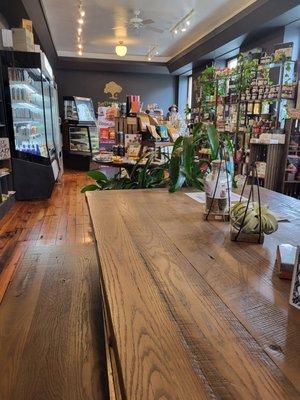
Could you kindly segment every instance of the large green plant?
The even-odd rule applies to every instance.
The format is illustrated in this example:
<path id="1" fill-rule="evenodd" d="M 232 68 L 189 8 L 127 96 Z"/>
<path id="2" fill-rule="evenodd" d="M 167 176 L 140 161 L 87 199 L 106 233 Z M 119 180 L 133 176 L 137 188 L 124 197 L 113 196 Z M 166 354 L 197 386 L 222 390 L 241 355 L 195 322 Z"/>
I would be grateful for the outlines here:
<path id="1" fill-rule="evenodd" d="M 140 158 L 135 166 L 129 176 L 123 176 L 119 173 L 112 178 L 108 178 L 103 172 L 95 170 L 90 171 L 86 174 L 96 181 L 95 183 L 87 185 L 80 191 L 82 192 L 100 190 L 123 189 L 140 189 L 161 187 L 165 187 L 168 183 L 168 179 L 165 174 L 168 170 L 169 161 L 154 167 L 152 164 L 155 157 L 155 153 L 147 153 Z M 141 162 L 147 157 L 145 164 Z"/>
<path id="2" fill-rule="evenodd" d="M 219 158 L 220 147 L 218 134 L 216 128 L 213 124 L 205 125 L 200 123 L 195 125 L 192 135 L 178 138 L 175 143 L 170 162 L 169 170 L 170 178 L 170 186 L 169 188 L 170 192 L 174 192 L 183 186 L 195 187 L 200 190 L 203 190 L 204 184 L 204 173 L 201 167 L 203 163 L 197 158 L 199 147 L 205 143 L 211 148 L 211 159 L 213 160 Z"/>
<path id="3" fill-rule="evenodd" d="M 98 190 L 123 189 L 138 189 L 164 187 L 169 187 L 170 192 L 174 192 L 184 186 L 194 187 L 203 191 L 204 177 L 204 173 L 201 167 L 201 163 L 197 157 L 199 148 L 203 142 L 208 143 L 211 150 L 211 158 L 215 159 L 219 157 L 219 140 L 215 125 L 208 125 L 196 124 L 193 131 L 192 135 L 180 137 L 175 141 L 171 157 L 164 164 L 153 167 L 153 162 L 155 157 L 155 153 L 149 153 L 143 156 L 137 163 L 129 176 L 124 177 L 119 174 L 110 179 L 103 173 L 99 171 L 90 171 L 86 174 L 96 182 L 85 186 L 82 190 L 82 192 Z M 146 164 L 140 162 L 145 158 L 147 158 Z"/>

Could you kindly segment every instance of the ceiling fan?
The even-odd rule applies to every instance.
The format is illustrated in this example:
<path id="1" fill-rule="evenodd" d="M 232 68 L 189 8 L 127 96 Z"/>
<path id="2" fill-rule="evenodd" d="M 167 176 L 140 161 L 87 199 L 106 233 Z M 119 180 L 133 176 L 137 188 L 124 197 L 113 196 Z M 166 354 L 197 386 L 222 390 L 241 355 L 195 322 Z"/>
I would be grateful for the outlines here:
<path id="1" fill-rule="evenodd" d="M 122 26 L 111 28 L 114 30 L 120 29 L 125 27 L 123 26 L 127 26 L 132 29 L 136 31 L 141 31 L 139 30 L 145 29 L 150 30 L 157 33 L 163 33 L 164 31 L 165 30 L 161 29 L 151 26 L 154 22 L 152 19 L 144 19 L 140 16 L 141 12 L 138 8 L 137 10 L 134 11 L 134 16 L 131 18 Z"/>

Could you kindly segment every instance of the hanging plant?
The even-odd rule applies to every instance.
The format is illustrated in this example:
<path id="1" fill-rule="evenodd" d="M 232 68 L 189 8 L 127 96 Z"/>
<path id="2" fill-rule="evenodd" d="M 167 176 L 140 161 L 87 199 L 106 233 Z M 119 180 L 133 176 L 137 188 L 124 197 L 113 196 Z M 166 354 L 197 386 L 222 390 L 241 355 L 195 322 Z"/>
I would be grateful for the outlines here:
<path id="1" fill-rule="evenodd" d="M 256 75 L 258 64 L 258 60 L 256 59 L 251 59 L 247 57 L 243 52 L 239 55 L 237 68 L 236 70 L 237 74 L 236 81 L 237 91 L 240 93 L 244 93 L 249 86 L 251 86 L 251 83 L 253 79 Z"/>
<path id="2" fill-rule="evenodd" d="M 216 75 L 215 77 L 216 70 L 215 66 L 207 66 L 205 70 L 198 77 L 195 82 L 195 87 L 198 93 L 200 99 L 200 103 L 206 102 L 208 98 L 209 99 L 213 96 L 215 96 L 215 81 Z"/>

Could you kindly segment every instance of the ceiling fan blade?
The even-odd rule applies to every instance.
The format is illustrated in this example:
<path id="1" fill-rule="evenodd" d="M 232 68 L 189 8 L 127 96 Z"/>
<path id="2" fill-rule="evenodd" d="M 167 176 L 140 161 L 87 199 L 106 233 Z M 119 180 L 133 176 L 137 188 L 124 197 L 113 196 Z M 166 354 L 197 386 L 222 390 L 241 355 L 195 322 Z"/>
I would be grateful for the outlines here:
<path id="1" fill-rule="evenodd" d="M 147 20 L 143 20 L 142 23 L 144 25 L 146 25 L 154 23 L 155 22 L 151 19 L 145 19 Z"/>
<path id="2" fill-rule="evenodd" d="M 145 28 L 148 30 L 150 30 L 157 33 L 163 33 L 164 31 L 163 29 L 155 28 L 157 27 L 146 26 Z"/>

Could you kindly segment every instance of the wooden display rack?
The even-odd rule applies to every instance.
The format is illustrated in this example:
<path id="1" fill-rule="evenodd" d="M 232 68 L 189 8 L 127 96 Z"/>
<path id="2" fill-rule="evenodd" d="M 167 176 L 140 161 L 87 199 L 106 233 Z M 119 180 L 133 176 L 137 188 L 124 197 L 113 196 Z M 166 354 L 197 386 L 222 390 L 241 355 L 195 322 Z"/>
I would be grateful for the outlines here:
<path id="1" fill-rule="evenodd" d="M 122 132 L 125 134 L 135 134 L 139 133 L 138 118 L 136 117 L 116 117 L 115 120 L 115 131 L 118 132 Z"/>
<path id="2" fill-rule="evenodd" d="M 250 146 L 249 165 L 253 164 L 257 162 L 266 162 L 266 170 L 264 178 L 260 177 L 261 185 L 266 188 L 275 191 L 280 191 L 280 184 L 279 179 L 281 168 L 284 151 L 284 144 L 271 144 L 251 143 Z"/>
<path id="3" fill-rule="evenodd" d="M 140 134 L 142 137 L 142 131 L 139 120 L 138 116 L 136 117 L 115 117 L 115 132 L 122 132 L 126 135 L 131 134 Z M 153 148 L 157 153 L 158 158 L 162 157 L 162 148 L 168 148 L 173 147 L 174 143 L 170 141 L 146 141 L 141 139 L 140 141 L 141 145 L 141 152 L 142 154 L 145 147 Z M 163 150 L 170 155 L 170 151 L 167 149 Z"/>

